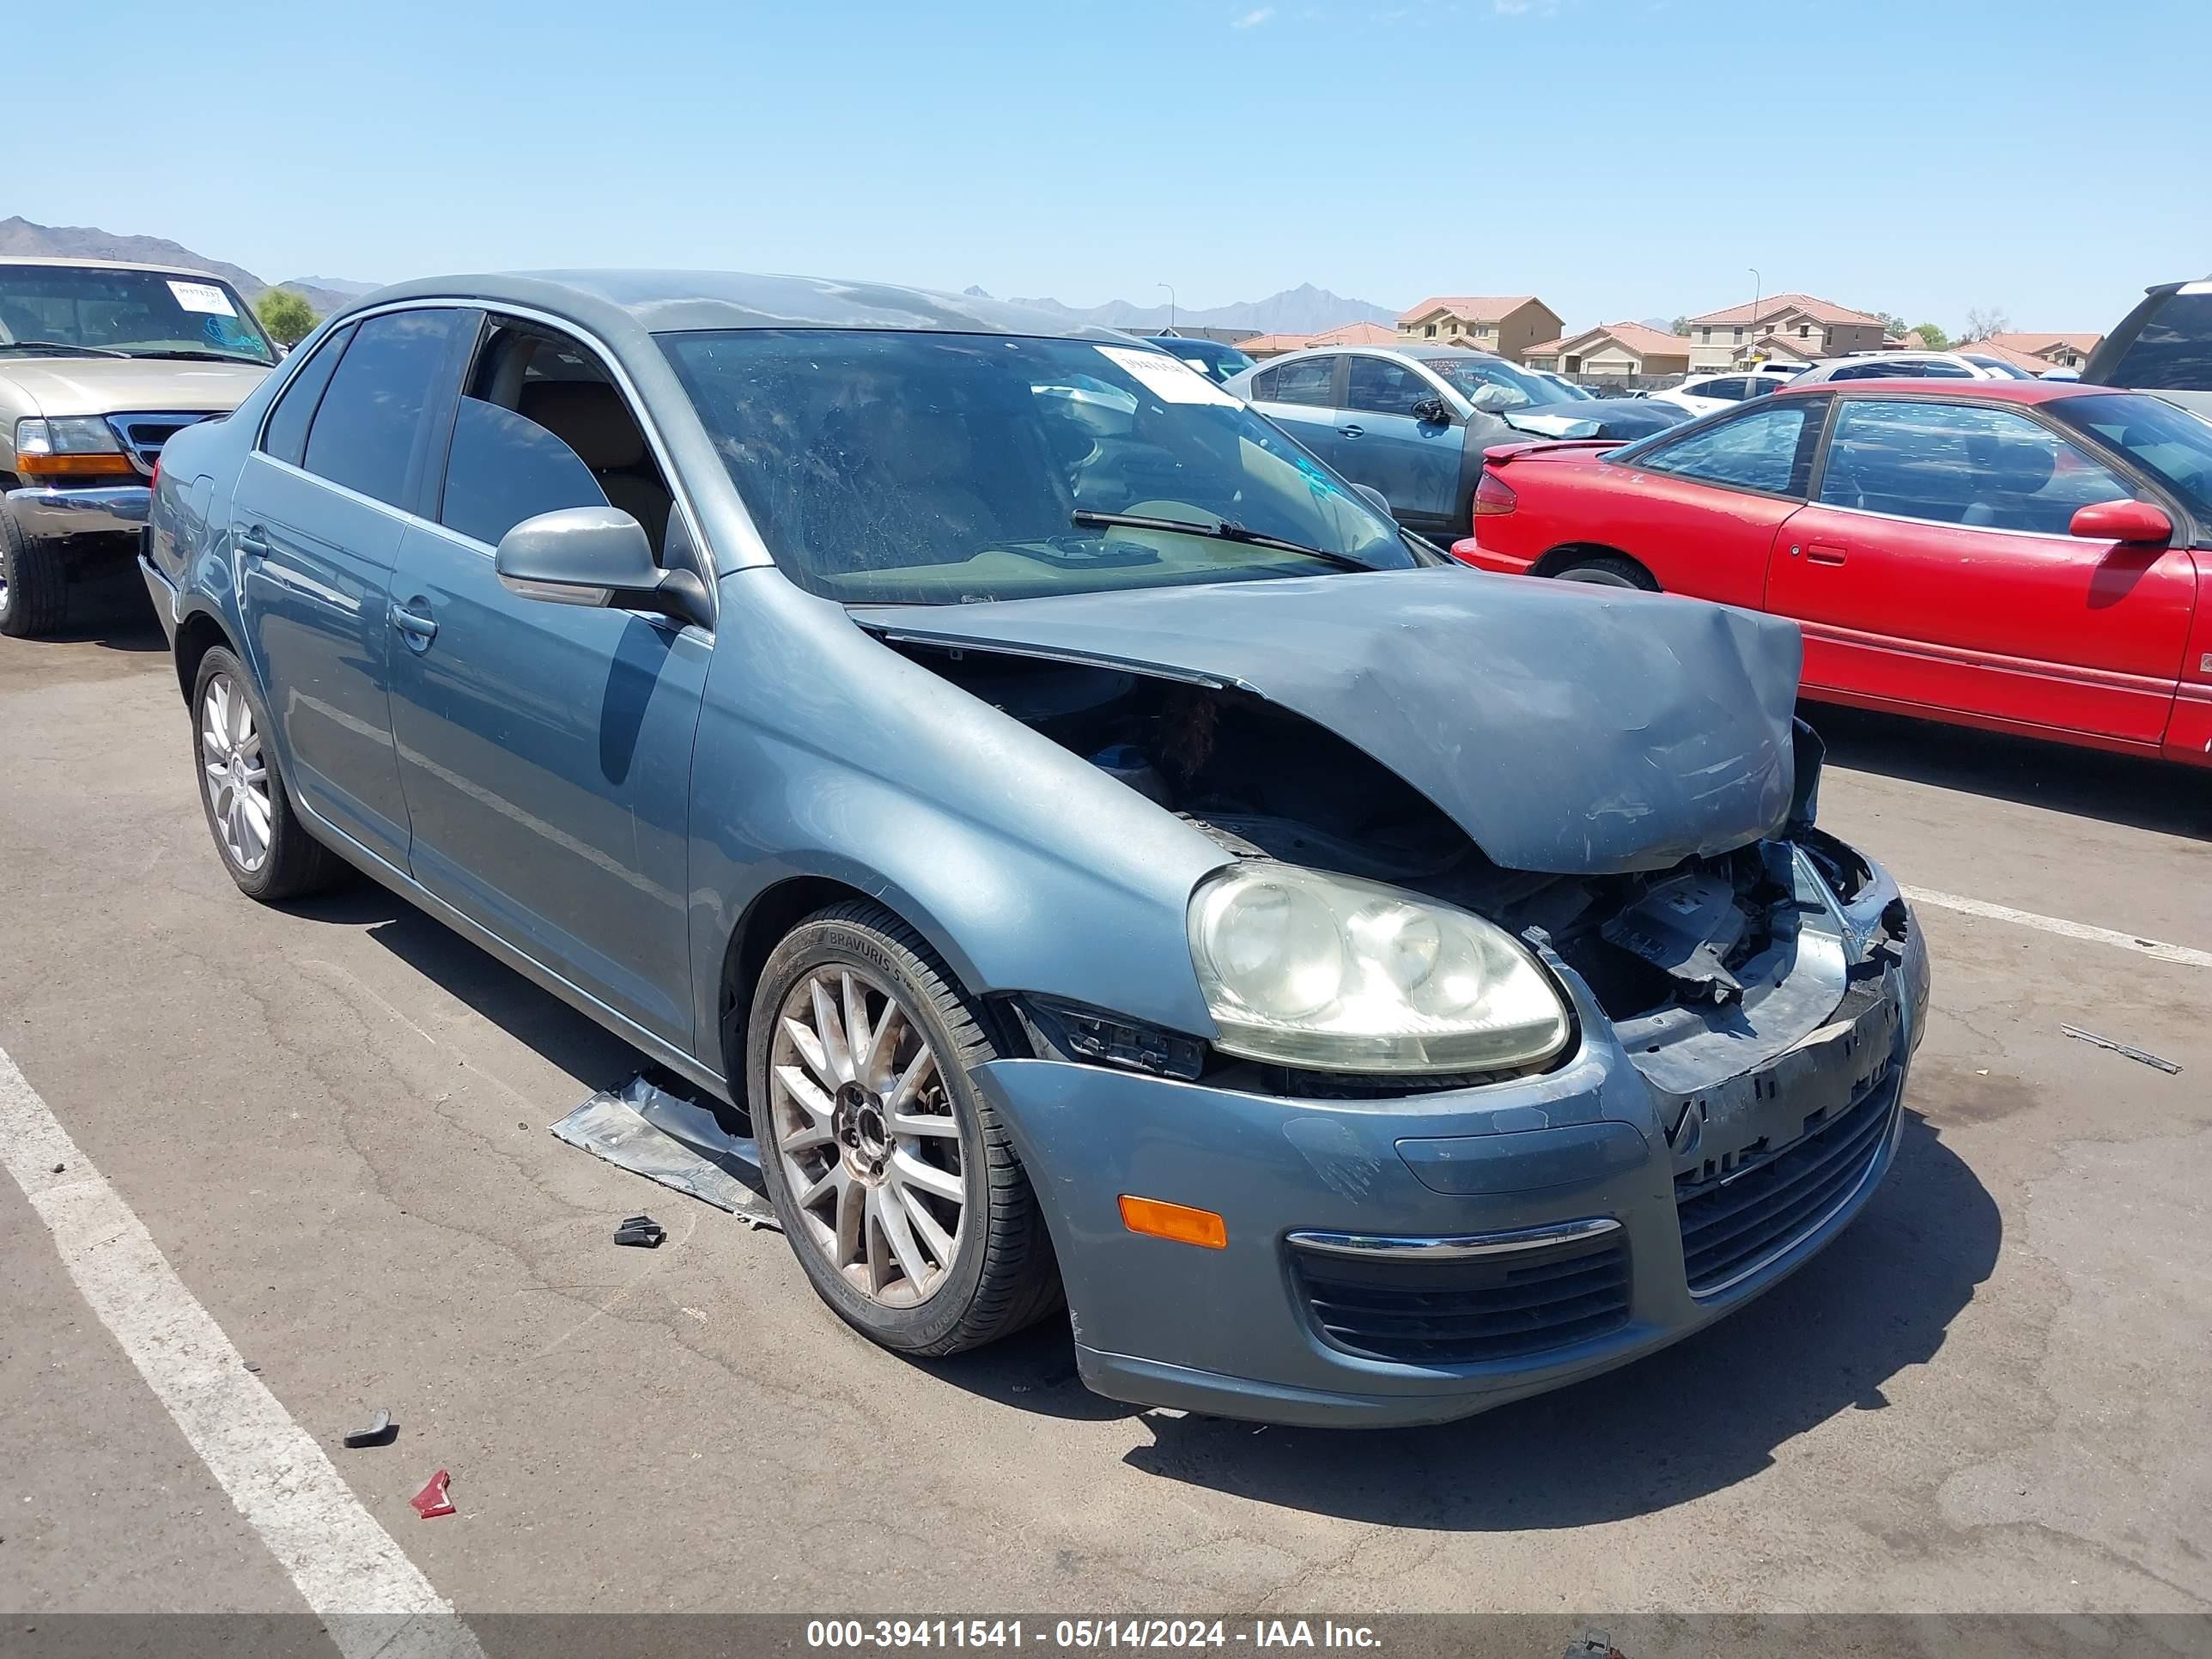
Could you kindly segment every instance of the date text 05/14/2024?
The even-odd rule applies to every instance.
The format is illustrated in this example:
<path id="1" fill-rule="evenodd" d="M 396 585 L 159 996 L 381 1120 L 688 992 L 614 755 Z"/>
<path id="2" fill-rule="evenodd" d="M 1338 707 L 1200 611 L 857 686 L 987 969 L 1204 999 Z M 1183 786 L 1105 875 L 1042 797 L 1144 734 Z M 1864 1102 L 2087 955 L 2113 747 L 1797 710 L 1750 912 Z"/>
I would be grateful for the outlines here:
<path id="1" fill-rule="evenodd" d="M 1042 1652 L 1245 1647 L 1258 1650 L 1329 1649 L 1376 1650 L 1380 1642 L 1370 1626 L 1329 1620 L 1285 1620 L 1164 1619 L 1124 1618 L 1029 1620 L 1019 1619 L 817 1620 L 807 1623 L 805 1640 L 809 1649 L 838 1650 L 953 1648 L 1032 1650 Z"/>

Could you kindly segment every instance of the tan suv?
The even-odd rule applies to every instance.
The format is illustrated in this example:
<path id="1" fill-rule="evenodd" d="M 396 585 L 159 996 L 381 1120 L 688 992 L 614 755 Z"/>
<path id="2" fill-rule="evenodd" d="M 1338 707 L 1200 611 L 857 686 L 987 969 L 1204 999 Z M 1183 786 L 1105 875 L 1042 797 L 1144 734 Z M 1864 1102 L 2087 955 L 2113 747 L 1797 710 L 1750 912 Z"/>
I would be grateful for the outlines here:
<path id="1" fill-rule="evenodd" d="M 231 411 L 262 380 L 278 354 L 249 307 L 231 284 L 207 272 L 95 260 L 0 258 L 0 634 L 27 637 L 64 625 L 71 582 L 133 556 L 147 515 L 150 483 L 164 442 L 179 428 Z"/>

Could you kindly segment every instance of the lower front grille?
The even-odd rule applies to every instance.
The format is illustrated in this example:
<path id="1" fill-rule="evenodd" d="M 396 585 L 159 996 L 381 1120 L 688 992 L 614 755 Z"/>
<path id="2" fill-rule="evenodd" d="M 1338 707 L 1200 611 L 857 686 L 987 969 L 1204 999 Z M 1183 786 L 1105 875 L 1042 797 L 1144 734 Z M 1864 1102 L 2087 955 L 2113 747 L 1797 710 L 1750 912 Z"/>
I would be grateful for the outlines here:
<path id="1" fill-rule="evenodd" d="M 1295 1274 L 1314 1325 L 1332 1346 L 1364 1357 L 1412 1364 L 1477 1363 L 1522 1358 L 1601 1335 L 1626 1323 L 1629 1310 L 1629 1277 L 1626 1246 L 1618 1230 L 1597 1237 L 1505 1254 L 1447 1260 L 1363 1259 L 1295 1253 Z"/>
<path id="2" fill-rule="evenodd" d="M 1893 1065 L 1840 1112 L 1772 1156 L 1724 1177 L 1700 1182 L 1677 1180 L 1676 1196 L 1688 1284 L 1692 1296 L 1711 1296 L 1729 1288 L 1817 1228 L 1857 1188 L 1879 1156 L 1896 1110 L 1900 1073 Z"/>

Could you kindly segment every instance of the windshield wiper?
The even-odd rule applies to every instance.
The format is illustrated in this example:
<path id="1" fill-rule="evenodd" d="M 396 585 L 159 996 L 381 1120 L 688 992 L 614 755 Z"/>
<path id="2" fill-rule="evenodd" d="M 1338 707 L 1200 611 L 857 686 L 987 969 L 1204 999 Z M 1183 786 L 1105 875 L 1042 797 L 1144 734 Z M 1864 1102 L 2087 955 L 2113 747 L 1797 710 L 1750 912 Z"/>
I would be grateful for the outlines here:
<path id="1" fill-rule="evenodd" d="M 167 349 L 113 354 L 143 359 L 183 360 L 246 363 L 255 366 L 269 366 L 264 360 L 241 354 L 192 349 Z"/>
<path id="2" fill-rule="evenodd" d="M 29 340 L 0 343 L 0 351 L 39 350 L 68 352 L 108 358 L 127 358 L 130 354 L 118 350 L 55 341 Z"/>
<path id="3" fill-rule="evenodd" d="M 1121 527 L 1179 532 L 1199 537 L 1291 552 L 1316 558 L 1348 570 L 1371 571 L 1377 568 L 1349 555 L 1309 546 L 1250 530 L 1229 520 L 1215 525 L 1140 515 L 1077 510 L 1072 516 L 1073 524 L 1080 527 Z"/>

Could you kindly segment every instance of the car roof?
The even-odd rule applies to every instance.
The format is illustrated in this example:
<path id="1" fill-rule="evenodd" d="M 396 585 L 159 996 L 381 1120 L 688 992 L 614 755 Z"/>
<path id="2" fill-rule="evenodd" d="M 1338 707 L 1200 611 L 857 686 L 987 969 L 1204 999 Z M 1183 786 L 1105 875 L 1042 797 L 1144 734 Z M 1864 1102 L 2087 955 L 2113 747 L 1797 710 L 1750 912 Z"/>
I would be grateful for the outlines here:
<path id="1" fill-rule="evenodd" d="M 880 283 L 794 276 L 717 271 L 605 269 L 462 274 L 410 280 L 368 295 L 348 309 L 415 297 L 538 307 L 591 322 L 613 311 L 649 332 L 762 328 L 876 329 L 1041 336 L 1130 343 L 1131 334 L 977 295 L 949 294 Z"/>
<path id="2" fill-rule="evenodd" d="M 2034 404 L 2075 397 L 2105 394 L 2125 389 L 2089 386 L 2075 381 L 2019 380 L 1975 380 L 1943 378 L 1905 376 L 1783 386 L 1769 396 L 1774 399 L 1844 393 L 1852 397 L 1962 397 L 1983 400 Z"/>
<path id="3" fill-rule="evenodd" d="M 0 256 L 0 267 L 85 268 L 154 272 L 168 275 L 186 275 L 225 283 L 228 281 L 216 273 L 184 264 L 167 264 L 57 255 L 33 255 L 27 256 Z"/>

